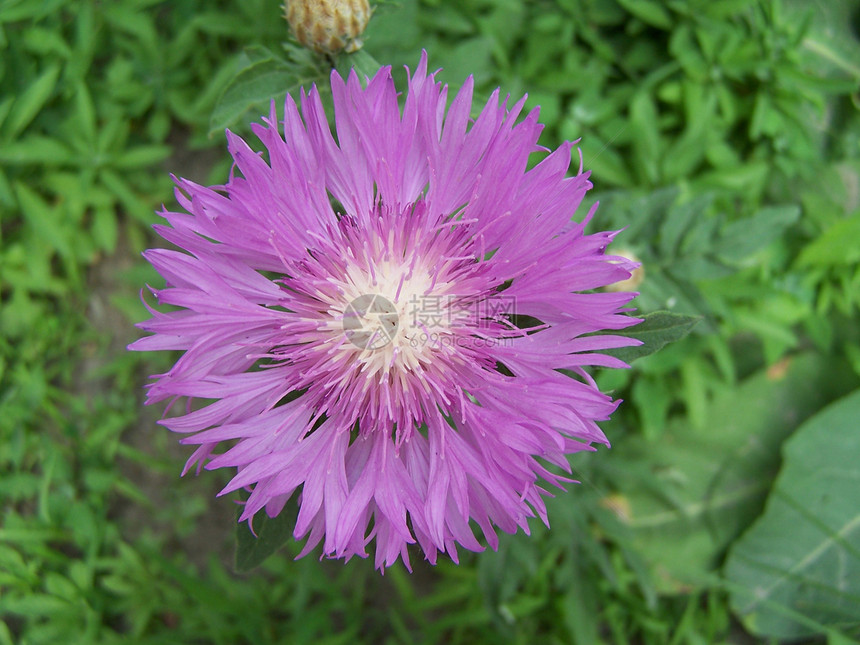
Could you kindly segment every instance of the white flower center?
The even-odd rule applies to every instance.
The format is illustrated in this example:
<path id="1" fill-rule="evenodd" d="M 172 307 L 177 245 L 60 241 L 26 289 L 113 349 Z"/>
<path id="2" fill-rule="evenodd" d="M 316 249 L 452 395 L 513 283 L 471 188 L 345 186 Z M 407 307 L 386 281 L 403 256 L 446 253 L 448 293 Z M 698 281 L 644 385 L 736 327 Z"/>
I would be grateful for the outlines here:
<path id="1" fill-rule="evenodd" d="M 431 359 L 434 351 L 450 345 L 452 337 L 450 329 L 456 312 L 450 307 L 450 298 L 444 295 L 449 284 L 434 282 L 428 268 L 403 266 L 384 261 L 369 271 L 350 265 L 347 281 L 337 283 L 340 298 L 330 304 L 328 329 L 339 335 L 337 353 L 350 352 L 364 365 L 363 371 L 386 374 L 393 369 L 414 371 Z"/>

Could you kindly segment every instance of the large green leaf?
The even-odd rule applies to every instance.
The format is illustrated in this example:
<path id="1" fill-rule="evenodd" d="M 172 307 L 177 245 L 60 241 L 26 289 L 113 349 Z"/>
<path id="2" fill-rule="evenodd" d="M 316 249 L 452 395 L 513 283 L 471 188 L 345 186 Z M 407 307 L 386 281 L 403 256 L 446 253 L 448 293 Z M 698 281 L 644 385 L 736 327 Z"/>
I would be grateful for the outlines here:
<path id="1" fill-rule="evenodd" d="M 238 522 L 238 518 L 241 514 L 241 506 L 236 510 L 237 524 L 235 534 L 236 539 L 235 548 L 235 569 L 239 572 L 246 572 L 252 570 L 277 551 L 290 539 L 295 521 L 295 512 L 287 512 L 295 509 L 295 502 L 286 508 L 274 518 L 268 517 L 265 512 L 258 513 L 253 520 L 253 534 L 250 526 L 245 522 Z"/>
<path id="2" fill-rule="evenodd" d="M 275 100 L 279 113 L 283 108 L 283 102 L 287 93 L 295 93 L 301 86 L 309 89 L 314 82 L 324 89 L 326 79 L 325 70 L 318 66 L 318 61 L 308 52 L 298 48 L 285 46 L 286 57 L 278 55 L 263 47 L 250 47 L 246 49 L 239 63 L 240 67 L 236 75 L 229 83 L 218 100 L 210 119 L 210 135 L 232 126 L 245 126 L 247 121 L 255 121 L 262 115 L 268 115 L 271 100 Z"/>
<path id="3" fill-rule="evenodd" d="M 636 346 L 619 348 L 608 350 L 604 352 L 627 362 L 656 352 L 669 343 L 677 341 L 686 336 L 700 319 L 700 317 L 677 314 L 666 311 L 658 311 L 643 316 L 641 323 L 617 334 L 639 339 L 643 344 Z"/>
<path id="4" fill-rule="evenodd" d="M 237 75 L 221 96 L 213 112 L 210 123 L 210 134 L 218 132 L 243 120 L 256 120 L 268 112 L 268 103 L 274 99 L 280 108 L 287 92 L 298 88 L 299 84 L 296 77 L 291 70 L 282 63 L 274 60 L 268 60 L 252 64 Z M 253 109 L 257 112 L 249 119 L 245 115 Z"/>
<path id="5" fill-rule="evenodd" d="M 730 583 L 732 607 L 741 617 L 749 630 L 760 635 L 779 638 L 799 638 L 818 631 L 814 623 L 843 630 L 855 637 L 860 636 L 860 389 L 834 403 L 804 424 L 784 446 L 784 462 L 762 517 L 732 547 L 724 571 Z"/>
<path id="6" fill-rule="evenodd" d="M 778 450 L 783 440 L 804 420 L 827 403 L 857 385 L 857 378 L 844 363 L 812 355 L 803 355 L 749 378 L 736 388 L 727 389 L 713 398 L 706 411 L 707 424 L 703 430 L 694 430 L 681 418 L 670 424 L 657 443 L 638 437 L 628 437 L 613 450 L 613 459 L 605 461 L 606 474 L 614 483 L 635 545 L 656 570 L 661 589 L 674 593 L 706 582 L 728 546 L 758 515 L 779 465 Z"/>

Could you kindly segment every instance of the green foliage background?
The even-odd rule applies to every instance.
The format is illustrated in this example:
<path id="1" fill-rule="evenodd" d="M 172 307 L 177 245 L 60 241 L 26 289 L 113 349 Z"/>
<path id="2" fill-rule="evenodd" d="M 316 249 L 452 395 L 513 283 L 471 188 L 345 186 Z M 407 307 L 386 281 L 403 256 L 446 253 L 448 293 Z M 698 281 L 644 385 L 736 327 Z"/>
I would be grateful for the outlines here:
<path id="1" fill-rule="evenodd" d="M 144 313 L 137 290 L 159 279 L 137 254 L 151 243 L 155 209 L 173 199 L 169 172 L 217 184 L 230 169 L 221 131 L 228 126 L 244 133 L 272 97 L 326 76 L 326 63 L 292 46 L 276 0 L 162 2 L 157 0 L 2 0 L 0 9 L 0 645 L 50 643 L 733 643 L 816 638 L 842 645 L 860 637 L 860 503 L 856 485 L 860 472 L 860 331 L 857 308 L 860 297 L 860 5 L 855 2 L 700 0 L 403 0 L 379 3 L 366 35 L 366 51 L 404 76 L 402 65 L 415 66 L 422 48 L 452 87 L 473 73 L 481 97 L 498 87 L 541 108 L 545 146 L 580 137 L 585 168 L 593 170 L 600 228 L 625 228 L 616 243 L 643 260 L 640 309 L 701 316 L 691 335 L 619 372 L 596 373 L 599 383 L 626 401 L 605 429 L 615 448 L 572 460 L 580 485 L 550 501 L 551 531 L 534 524 L 531 536 L 507 536 L 496 553 L 464 554 L 462 563 L 375 572 L 371 562 L 292 561 L 299 548 L 292 543 L 250 573 L 233 572 L 233 504 L 213 498 L 225 475 L 178 478 L 184 454 L 141 401 L 146 375 L 166 369 L 170 357 L 141 357 L 124 351 Z"/>

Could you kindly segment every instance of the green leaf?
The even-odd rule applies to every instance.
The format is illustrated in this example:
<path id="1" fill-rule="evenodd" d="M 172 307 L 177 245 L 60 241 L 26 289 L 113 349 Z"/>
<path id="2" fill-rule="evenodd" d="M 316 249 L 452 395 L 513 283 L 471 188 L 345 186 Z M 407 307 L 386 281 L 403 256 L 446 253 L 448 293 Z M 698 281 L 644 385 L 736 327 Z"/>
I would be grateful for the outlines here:
<path id="1" fill-rule="evenodd" d="M 609 228 L 624 228 L 624 239 L 630 240 L 639 239 L 651 239 L 656 233 L 658 223 L 677 198 L 679 191 L 676 186 L 669 186 L 640 195 L 625 191 L 617 191 L 600 194 L 600 211 L 603 217 L 608 218 Z"/>
<path id="2" fill-rule="evenodd" d="M 704 186 L 713 186 L 731 191 L 750 191 L 755 193 L 760 192 L 771 169 L 767 163 L 762 161 L 745 161 L 741 166 L 730 166 L 701 175 L 701 181 Z"/>
<path id="3" fill-rule="evenodd" d="M 763 514 L 746 534 L 733 545 L 723 572 L 731 584 L 731 604 L 749 630 L 761 636 L 780 639 L 795 639 L 809 636 L 818 631 L 814 625 L 849 629 L 853 637 L 860 635 L 858 612 L 860 605 L 860 514 L 857 503 L 860 436 L 856 430 L 860 413 L 860 389 L 832 404 L 806 422 L 784 446 L 782 467 Z"/>
<path id="4" fill-rule="evenodd" d="M 628 363 L 636 359 L 656 352 L 669 343 L 679 340 L 687 335 L 701 318 L 697 316 L 692 316 L 673 313 L 666 311 L 659 311 L 642 316 L 642 322 L 628 330 L 618 331 L 617 335 L 632 337 L 642 341 L 642 345 L 605 350 L 604 353 L 614 356 Z"/>
<path id="5" fill-rule="evenodd" d="M 727 226 L 714 248 L 714 253 L 724 260 L 737 262 L 748 257 L 782 235 L 785 230 L 797 221 L 800 215 L 800 209 L 797 205 L 767 206 L 751 217 L 736 221 Z"/>
<path id="6" fill-rule="evenodd" d="M 63 257 L 72 258 L 73 254 L 68 235 L 68 229 L 58 226 L 56 221 L 60 219 L 56 212 L 56 207 L 49 205 L 38 193 L 22 182 L 16 182 L 15 189 L 23 215 L 33 230 L 45 244 L 51 247 Z"/>
<path id="7" fill-rule="evenodd" d="M 435 47 L 427 47 L 430 60 L 443 67 L 446 80 L 454 86 L 461 84 L 469 75 L 473 75 L 478 83 L 492 76 L 494 64 L 493 59 L 493 41 L 487 36 L 480 35 L 461 40 L 455 46 Z"/>
<path id="8" fill-rule="evenodd" d="M 837 70 L 843 74 L 847 74 L 855 79 L 860 79 L 860 44 L 852 27 L 856 18 L 856 3 L 835 0 L 828 2 L 811 4 L 805 0 L 785 0 L 787 19 L 797 22 L 801 18 L 809 17 L 812 22 L 802 41 L 803 48 L 812 54 L 812 59 L 818 63 L 819 69 L 826 72 Z"/>
<path id="9" fill-rule="evenodd" d="M 236 532 L 235 567 L 237 572 L 247 572 L 261 564 L 264 560 L 277 551 L 290 539 L 292 530 L 295 523 L 295 517 L 285 509 L 274 518 L 269 518 L 265 512 L 259 513 L 253 518 L 253 526 L 256 536 L 251 531 L 249 525 L 245 522 L 238 522 L 238 518 L 241 514 L 241 506 L 236 513 L 237 521 Z"/>
<path id="10" fill-rule="evenodd" d="M 663 434 L 668 414 L 673 398 L 671 389 L 664 378 L 654 379 L 639 375 L 634 382 L 632 390 L 632 398 L 640 413 L 641 431 L 648 441 L 656 441 Z"/>
<path id="11" fill-rule="evenodd" d="M 0 128 L 2 128 L 5 121 L 8 116 L 15 101 L 15 96 L 8 96 L 0 102 Z"/>
<path id="12" fill-rule="evenodd" d="M 857 386 L 859 381 L 845 362 L 807 353 L 749 377 L 738 386 L 719 391 L 706 406 L 707 427 L 696 431 L 683 416 L 669 423 L 659 442 L 648 441 L 645 437 L 628 436 L 613 449 L 612 457 L 602 467 L 630 508 L 628 524 L 632 534 L 632 543 L 650 564 L 662 591 L 674 593 L 708 583 L 726 548 L 758 515 L 779 465 L 778 446 L 797 426 L 823 405 Z"/>
<path id="13" fill-rule="evenodd" d="M 116 213 L 111 206 L 102 206 L 95 209 L 91 231 L 94 240 L 100 249 L 112 254 L 116 247 L 118 236 L 118 226 Z"/>
<path id="14" fill-rule="evenodd" d="M 816 239 L 804 248 L 799 257 L 797 262 L 799 266 L 820 266 L 824 267 L 856 264 L 860 259 L 860 245 L 856 244 L 860 237 L 860 211 L 849 217 L 838 221 L 826 230 Z"/>
<path id="15" fill-rule="evenodd" d="M 0 162 L 10 165 L 44 164 L 54 166 L 70 163 L 73 158 L 71 151 L 64 145 L 55 139 L 36 135 L 29 135 L 19 140 L 0 146 Z"/>
<path id="16" fill-rule="evenodd" d="M 11 210 L 15 204 L 15 199 L 11 185 L 3 169 L 0 169 L 0 212 L 4 207 Z M 3 239 L 2 229 L 0 232 L 0 245 L 2 245 Z"/>
<path id="17" fill-rule="evenodd" d="M 647 24 L 663 29 L 670 29 L 673 24 L 671 16 L 661 3 L 648 0 L 619 0 L 619 4 L 626 9 L 632 14 Z"/>
<path id="18" fill-rule="evenodd" d="M 274 99 L 277 104 L 282 103 L 287 94 L 316 82 L 324 85 L 325 79 L 321 71 L 312 66 L 310 59 L 302 58 L 302 53 L 286 52 L 296 59 L 287 61 L 262 48 L 251 48 L 245 52 L 248 63 L 235 77 L 225 89 L 217 103 L 210 120 L 210 136 L 240 122 L 250 110 L 255 109 L 259 112 L 253 118 L 269 113 L 269 104 Z"/>
<path id="19" fill-rule="evenodd" d="M 593 176 L 600 177 L 603 184 L 627 187 L 637 185 L 628 170 L 623 157 L 619 152 L 613 140 L 602 140 L 599 135 L 593 134 L 581 142 L 580 147 L 583 157 L 584 166 L 591 169 Z"/>
<path id="20" fill-rule="evenodd" d="M 630 103 L 630 126 L 632 130 L 633 149 L 635 154 L 635 162 L 634 166 L 648 183 L 652 185 L 657 183 L 659 178 L 660 137 L 659 137 L 657 108 L 650 94 L 646 90 L 638 91 Z"/>
<path id="21" fill-rule="evenodd" d="M 697 219 L 704 218 L 713 201 L 713 193 L 702 193 L 688 200 L 673 206 L 667 214 L 660 228 L 660 243 L 659 250 L 661 259 L 667 261 L 677 256 L 679 244 L 684 235 L 694 224 Z"/>
<path id="22" fill-rule="evenodd" d="M 61 34 L 55 31 L 36 26 L 30 26 L 22 34 L 25 47 L 30 51 L 46 59 L 53 57 L 59 57 L 67 60 L 72 56 L 72 52 L 65 41 Z"/>
<path id="23" fill-rule="evenodd" d="M 6 612 L 19 614 L 36 617 L 52 617 L 69 610 L 70 605 L 67 601 L 45 593 L 35 593 L 24 597 L 16 598 L 5 598 L 0 601 L 0 612 L 6 613 Z"/>
<path id="24" fill-rule="evenodd" d="M 717 93 L 704 91 L 701 85 L 686 82 L 684 89 L 686 124 L 683 134 L 669 146 L 662 158 L 663 181 L 692 176 L 706 154 L 706 142 L 715 139 L 721 141 L 725 139 L 716 116 L 717 100 Z"/>
<path id="25" fill-rule="evenodd" d="M 53 92 L 61 70 L 60 66 L 55 64 L 49 67 L 34 81 L 23 92 L 16 101 L 6 124 L 8 137 L 13 138 L 23 130 L 36 116 L 50 97 Z"/>
<path id="26" fill-rule="evenodd" d="M 126 169 L 142 167 L 155 165 L 168 157 L 173 149 L 167 145 L 151 144 L 153 145 L 143 145 L 128 149 L 114 159 L 112 165 L 117 168 Z"/>
<path id="27" fill-rule="evenodd" d="M 75 90 L 75 106 L 77 121 L 77 125 L 81 130 L 86 141 L 94 144 L 96 141 L 96 124 L 97 120 L 94 107 L 90 93 L 86 85 L 83 81 L 79 81 L 76 85 Z"/>
<path id="28" fill-rule="evenodd" d="M 362 48 L 355 52 L 339 56 L 336 67 L 339 73 L 345 78 L 353 68 L 356 72 L 361 80 L 365 77 L 372 78 L 379 70 L 382 66 L 375 58 Z"/>
<path id="29" fill-rule="evenodd" d="M 247 112 L 256 107 L 260 115 L 267 112 L 266 104 L 274 99 L 278 102 L 283 99 L 287 92 L 298 85 L 296 77 L 279 62 L 269 61 L 256 64 L 240 73 L 225 90 L 214 109 L 210 122 L 210 133 L 219 132 L 239 121 Z"/>
<path id="30" fill-rule="evenodd" d="M 99 177 L 102 183 L 122 204 L 128 213 L 140 221 L 148 224 L 152 222 L 154 206 L 137 194 L 121 175 L 108 169 L 104 169 L 100 172 Z"/>

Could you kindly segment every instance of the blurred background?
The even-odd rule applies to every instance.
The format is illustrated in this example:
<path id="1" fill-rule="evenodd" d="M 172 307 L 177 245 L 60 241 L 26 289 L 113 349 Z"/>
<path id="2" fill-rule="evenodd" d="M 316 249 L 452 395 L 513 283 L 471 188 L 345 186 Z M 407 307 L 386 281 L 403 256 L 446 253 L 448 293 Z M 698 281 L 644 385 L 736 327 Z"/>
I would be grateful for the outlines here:
<path id="1" fill-rule="evenodd" d="M 267 111 L 270 97 L 326 77 L 325 62 L 297 48 L 276 0 L 1 0 L 0 10 L 0 645 L 74 643 L 745 643 L 794 641 L 842 645 L 860 637 L 860 156 L 860 2 L 789 0 L 392 0 L 378 3 L 364 37 L 366 53 L 394 68 L 399 83 L 425 48 L 441 80 L 455 87 L 474 74 L 479 104 L 496 87 L 541 109 L 545 147 L 580 138 L 585 168 L 592 170 L 599 229 L 624 228 L 612 248 L 642 261 L 637 307 L 702 316 L 690 335 L 622 371 L 594 373 L 602 387 L 625 401 L 604 429 L 614 448 L 571 458 L 579 484 L 549 501 L 550 531 L 535 521 L 531 535 L 504 536 L 498 552 L 461 553 L 461 564 L 428 565 L 413 552 L 414 574 L 397 565 L 380 575 L 369 561 L 292 560 L 302 546 L 293 542 L 252 571 L 237 571 L 234 561 L 236 503 L 214 495 L 228 480 L 224 471 L 178 478 L 188 451 L 155 422 L 162 411 L 142 407 L 146 376 L 168 369 L 175 357 L 130 354 L 124 347 L 138 335 L 132 324 L 147 317 L 138 293 L 144 283 L 162 284 L 139 252 L 156 242 L 150 228 L 162 203 L 173 204 L 171 172 L 204 183 L 223 183 L 230 169 L 223 129 L 249 134 L 248 124 Z"/>

